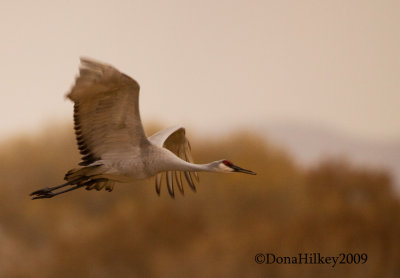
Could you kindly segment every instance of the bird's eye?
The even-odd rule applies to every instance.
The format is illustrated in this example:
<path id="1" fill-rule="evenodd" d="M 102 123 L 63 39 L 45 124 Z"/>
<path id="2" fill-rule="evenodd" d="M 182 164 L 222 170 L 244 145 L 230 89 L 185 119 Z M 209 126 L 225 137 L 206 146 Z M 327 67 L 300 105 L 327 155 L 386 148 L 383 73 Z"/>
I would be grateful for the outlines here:
<path id="1" fill-rule="evenodd" d="M 227 167 L 232 167 L 233 165 L 233 163 L 227 160 L 223 160 L 222 163 L 223 161 L 224 165 L 229 166 Z"/>

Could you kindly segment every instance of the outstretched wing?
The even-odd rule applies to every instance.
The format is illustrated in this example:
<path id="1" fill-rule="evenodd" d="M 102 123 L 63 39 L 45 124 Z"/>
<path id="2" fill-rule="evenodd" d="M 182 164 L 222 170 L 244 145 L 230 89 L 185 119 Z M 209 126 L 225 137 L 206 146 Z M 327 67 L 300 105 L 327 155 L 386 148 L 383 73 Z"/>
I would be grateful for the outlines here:
<path id="1" fill-rule="evenodd" d="M 136 81 L 109 65 L 104 64 L 87 59 L 81 58 L 81 63 L 80 72 L 72 89 L 66 96 L 74 102 L 74 126 L 79 149 L 82 156 L 82 161 L 79 165 L 89 165 L 94 162 L 101 159 L 111 159 L 120 155 L 133 152 L 137 152 L 141 145 L 149 143 L 145 135 L 140 118 L 138 100 L 140 87 Z"/>
<path id="2" fill-rule="evenodd" d="M 190 144 L 188 140 L 185 135 L 185 129 L 182 127 L 170 127 L 154 134 L 147 139 L 155 145 L 166 148 L 182 159 L 192 163 L 193 161 L 190 150 L 191 150 Z M 186 172 L 176 171 L 167 171 L 167 172 L 156 174 L 155 184 L 157 193 L 160 194 L 160 191 L 162 180 L 166 182 L 169 194 L 174 198 L 174 185 L 176 184 L 179 190 L 182 194 L 184 193 L 183 184 L 183 180 L 182 176 L 184 176 L 188 184 L 193 191 L 196 191 L 194 180 L 192 176 L 193 174 L 197 181 L 199 180 L 197 172 L 192 172 L 184 171 Z"/>

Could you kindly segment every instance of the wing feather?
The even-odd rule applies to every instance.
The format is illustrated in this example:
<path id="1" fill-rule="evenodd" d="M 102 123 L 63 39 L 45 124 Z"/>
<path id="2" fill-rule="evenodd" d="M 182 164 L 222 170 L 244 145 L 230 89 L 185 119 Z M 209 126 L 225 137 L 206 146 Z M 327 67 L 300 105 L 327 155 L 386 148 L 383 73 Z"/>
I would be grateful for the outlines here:
<path id="1" fill-rule="evenodd" d="M 156 191 L 158 195 L 160 195 L 161 185 L 162 174 L 158 174 L 157 176 L 156 174 L 155 183 Z"/>
<path id="2" fill-rule="evenodd" d="M 167 171 L 166 174 L 166 179 L 168 191 L 171 197 L 172 197 L 176 196 L 174 194 L 174 185 L 172 173 L 171 171 Z"/>
<path id="3" fill-rule="evenodd" d="M 180 191 L 183 196 L 184 194 L 184 190 L 181 176 L 181 172 L 179 172 L 175 171 L 174 176 L 175 176 L 175 180 L 179 190 Z M 178 176 L 179 174 L 179 178 Z"/>
<path id="4" fill-rule="evenodd" d="M 93 61 L 85 58 L 81 58 L 81 65 L 79 75 L 76 79 L 75 83 L 71 90 L 66 96 L 74 102 L 74 127 L 79 150 L 82 155 L 82 160 L 81 165 L 88 165 L 100 159 L 105 159 L 119 153 L 137 152 L 140 145 L 148 143 L 140 118 L 138 99 L 140 87 L 136 81 L 128 76 L 120 72 L 112 66 Z"/>
<path id="5" fill-rule="evenodd" d="M 154 134 L 148 138 L 150 142 L 158 146 L 166 148 L 172 152 L 180 158 L 184 160 L 192 163 L 193 159 L 191 155 L 191 149 L 190 144 L 185 134 L 185 129 L 182 127 L 178 127 L 174 126 L 161 131 Z M 182 195 L 184 194 L 183 186 L 182 171 L 168 171 L 165 178 L 169 194 L 174 198 L 174 185 L 176 184 L 178 188 Z M 193 173 L 198 182 L 198 176 L 197 172 L 188 172 L 183 172 L 187 183 L 192 190 L 196 193 L 196 188 L 195 183 L 191 175 Z M 160 191 L 161 183 L 164 173 L 160 173 L 156 175 L 156 190 L 158 194 Z"/>

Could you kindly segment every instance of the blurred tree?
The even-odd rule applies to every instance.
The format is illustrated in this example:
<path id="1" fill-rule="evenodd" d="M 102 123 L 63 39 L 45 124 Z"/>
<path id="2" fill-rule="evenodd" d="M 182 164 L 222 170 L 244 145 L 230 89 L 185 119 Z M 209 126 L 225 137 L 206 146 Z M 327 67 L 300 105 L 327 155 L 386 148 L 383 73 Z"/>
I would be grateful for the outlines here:
<path id="1" fill-rule="evenodd" d="M 328 160 L 312 169 L 302 169 L 282 150 L 251 133 L 243 131 L 220 139 L 192 141 L 195 161 L 202 162 L 224 157 L 257 172 L 258 176 L 202 174 L 197 195 L 185 187 L 185 197 L 169 198 L 164 187 L 160 198 L 155 194 L 153 180 L 117 185 L 112 193 L 81 190 L 48 200 L 31 201 L 27 194 L 41 186 L 58 184 L 66 171 L 79 160 L 71 127 L 50 127 L 37 136 L 16 138 L 0 144 L 0 277 L 216 277 L 328 277 L 332 276 L 351 277 L 400 277 L 400 243 L 400 207 L 398 198 L 393 191 L 390 177 L 384 172 L 350 165 L 344 161 Z M 366 252 L 369 257 L 367 263 L 362 265 L 341 265 L 334 268 L 324 265 L 259 265 L 254 262 L 254 255 L 260 252 L 273 252 L 279 255 L 294 256 L 301 252 L 319 252 L 327 256 L 336 256 L 342 252 Z"/>

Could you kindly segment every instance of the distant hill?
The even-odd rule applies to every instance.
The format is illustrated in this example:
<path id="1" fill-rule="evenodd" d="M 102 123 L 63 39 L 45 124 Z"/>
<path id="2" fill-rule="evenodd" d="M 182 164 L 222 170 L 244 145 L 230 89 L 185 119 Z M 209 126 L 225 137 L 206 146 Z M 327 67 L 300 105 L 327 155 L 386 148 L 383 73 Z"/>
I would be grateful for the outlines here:
<path id="1" fill-rule="evenodd" d="M 400 141 L 396 142 L 375 142 L 362 138 L 357 138 L 339 131 L 327 128 L 297 124 L 268 124 L 260 128 L 269 140 L 283 147 L 300 163 L 308 166 L 313 165 L 326 158 L 332 158 L 339 157 L 362 166 L 374 168 L 384 168 L 390 171 L 392 175 L 399 192 L 400 192 Z"/>

